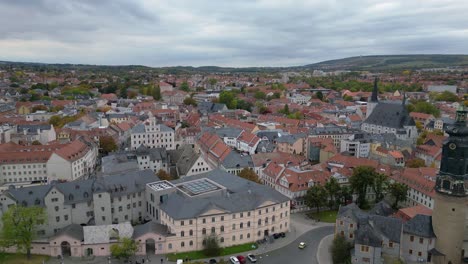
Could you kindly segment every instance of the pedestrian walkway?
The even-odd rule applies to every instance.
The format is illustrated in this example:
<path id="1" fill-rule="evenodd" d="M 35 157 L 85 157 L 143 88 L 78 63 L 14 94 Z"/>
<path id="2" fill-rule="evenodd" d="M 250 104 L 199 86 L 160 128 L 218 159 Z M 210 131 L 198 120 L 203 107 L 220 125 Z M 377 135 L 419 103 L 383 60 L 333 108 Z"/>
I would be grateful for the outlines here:
<path id="1" fill-rule="evenodd" d="M 330 250 L 333 240 L 334 235 L 333 234 L 323 238 L 320 243 L 317 250 L 317 260 L 319 264 L 328 264 L 333 263 L 331 254 Z"/>
<path id="2" fill-rule="evenodd" d="M 316 228 L 324 226 L 331 226 L 334 224 L 326 223 L 316 222 L 306 217 L 305 213 L 297 213 L 291 214 L 290 231 L 286 233 L 286 237 L 282 238 L 274 239 L 272 243 L 267 242 L 261 245 L 256 249 L 247 252 L 239 253 L 239 255 L 246 255 L 248 252 L 256 255 L 262 255 L 281 248 L 290 244 L 305 233 Z M 93 259 L 71 258 L 64 259 L 63 262 L 55 258 L 49 260 L 46 264 L 105 264 L 109 262 L 107 257 L 96 257 Z M 143 263 L 171 264 L 175 262 L 169 262 L 164 255 L 152 255 L 148 256 L 138 256 L 131 258 L 133 264 L 137 261 L 142 264 L 144 258 L 145 262 Z M 111 259 L 110 264 L 124 264 L 124 262 L 116 259 Z M 227 261 L 230 256 L 225 256 L 221 257 L 214 257 L 218 260 L 223 257 Z M 197 261 L 205 262 L 210 259 L 201 259 Z"/>

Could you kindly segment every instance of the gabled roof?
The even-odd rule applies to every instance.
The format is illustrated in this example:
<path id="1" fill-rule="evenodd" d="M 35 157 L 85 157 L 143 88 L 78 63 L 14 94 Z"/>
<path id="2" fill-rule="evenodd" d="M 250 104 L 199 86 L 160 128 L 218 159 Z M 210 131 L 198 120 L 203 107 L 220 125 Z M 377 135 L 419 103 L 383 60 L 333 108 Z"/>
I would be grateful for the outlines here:
<path id="1" fill-rule="evenodd" d="M 435 236 L 432 226 L 432 217 L 427 215 L 416 215 L 416 216 L 405 223 L 403 227 L 403 232 L 409 234 L 415 235 L 421 237 L 432 238 L 436 237 Z"/>
<path id="2" fill-rule="evenodd" d="M 84 240 L 84 236 L 83 227 L 77 224 L 72 224 L 60 229 L 60 231 L 55 234 L 52 239 L 63 235 L 69 236 L 77 240 L 82 241 Z"/>
<path id="3" fill-rule="evenodd" d="M 395 103 L 378 103 L 375 107 L 371 114 L 363 123 L 371 124 L 384 127 L 388 127 L 398 129 L 402 128 L 405 126 L 415 126 L 415 122 L 411 116 L 409 116 L 404 105 Z"/>

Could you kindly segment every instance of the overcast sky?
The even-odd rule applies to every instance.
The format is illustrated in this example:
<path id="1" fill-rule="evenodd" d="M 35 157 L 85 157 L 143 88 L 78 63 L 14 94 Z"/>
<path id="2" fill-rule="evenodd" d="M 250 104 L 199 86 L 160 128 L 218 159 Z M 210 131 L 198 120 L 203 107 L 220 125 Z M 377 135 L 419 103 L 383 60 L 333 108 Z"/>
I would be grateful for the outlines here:
<path id="1" fill-rule="evenodd" d="M 462 0 L 257 0 L 31 0 L 0 0 L 0 60 L 26 61 L 58 63 L 111 64 L 136 64 L 152 66 L 203 65 L 234 66 L 285 66 L 302 65 L 327 60 L 352 56 L 382 54 L 468 54 L 468 0 Z"/>

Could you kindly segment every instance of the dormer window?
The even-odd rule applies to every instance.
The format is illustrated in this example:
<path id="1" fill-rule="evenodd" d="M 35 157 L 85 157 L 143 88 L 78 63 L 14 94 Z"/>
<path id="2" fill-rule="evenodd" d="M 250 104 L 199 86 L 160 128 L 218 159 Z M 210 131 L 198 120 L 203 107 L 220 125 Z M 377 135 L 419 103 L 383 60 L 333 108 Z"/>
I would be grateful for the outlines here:
<path id="1" fill-rule="evenodd" d="M 89 194 L 86 192 L 84 192 L 83 196 L 85 197 L 83 198 L 88 198 Z"/>
<path id="2" fill-rule="evenodd" d="M 69 196 L 69 200 L 71 201 L 75 198 L 74 197 L 71 193 Z"/>

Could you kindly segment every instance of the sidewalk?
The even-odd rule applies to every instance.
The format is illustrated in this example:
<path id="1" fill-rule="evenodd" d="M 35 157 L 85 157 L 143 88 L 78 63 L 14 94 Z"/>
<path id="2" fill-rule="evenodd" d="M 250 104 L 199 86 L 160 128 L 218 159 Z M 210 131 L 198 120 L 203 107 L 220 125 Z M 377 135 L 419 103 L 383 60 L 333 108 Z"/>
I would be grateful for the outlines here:
<path id="1" fill-rule="evenodd" d="M 239 255 L 247 255 L 248 253 L 252 253 L 256 255 L 262 255 L 281 248 L 290 244 L 303 234 L 311 230 L 324 226 L 333 225 L 329 223 L 315 222 L 309 219 L 302 213 L 294 213 L 296 214 L 291 214 L 290 229 L 285 238 L 274 239 L 272 244 L 268 242 L 260 245 L 257 249 L 250 251 L 239 253 Z M 96 257 L 91 260 L 87 260 L 79 258 L 66 258 L 63 262 L 63 264 L 109 264 L 107 257 Z M 168 262 L 165 255 L 151 255 L 149 256 L 137 256 L 131 259 L 134 264 L 136 259 L 140 263 L 142 263 L 142 259 L 146 259 L 144 263 L 171 264 L 176 262 Z M 52 258 L 46 263 L 50 264 L 62 264 L 60 260 Z M 114 264 L 123 264 L 123 262 L 112 258 L 111 263 Z M 228 260 L 231 255 L 226 255 L 228 256 L 214 257 L 214 259 L 218 260 L 222 258 Z M 200 259 L 195 261 L 200 262 L 209 261 L 210 257 L 206 259 Z M 330 262 L 321 262 L 324 263 L 332 263 Z M 161 258 L 164 261 L 161 263 Z M 147 262 L 149 258 L 150 262 Z"/>
<path id="2" fill-rule="evenodd" d="M 317 256 L 316 256 L 318 264 L 327 264 L 332 263 L 332 258 L 330 250 L 330 248 L 332 244 L 334 235 L 333 234 L 325 237 L 321 240 L 317 250 Z"/>

